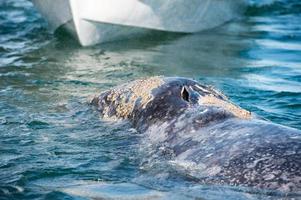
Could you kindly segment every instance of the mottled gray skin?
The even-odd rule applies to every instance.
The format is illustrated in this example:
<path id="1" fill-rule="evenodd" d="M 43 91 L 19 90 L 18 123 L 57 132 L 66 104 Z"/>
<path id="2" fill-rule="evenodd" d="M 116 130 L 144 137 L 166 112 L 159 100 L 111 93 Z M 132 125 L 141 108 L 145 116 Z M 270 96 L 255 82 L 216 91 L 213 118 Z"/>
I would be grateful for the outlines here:
<path id="1" fill-rule="evenodd" d="M 236 186 L 236 185 L 250 187 L 300 193 L 301 189 L 301 134 L 299 130 L 286 127 L 252 117 L 239 117 L 226 107 L 215 105 L 202 104 L 202 98 L 212 96 L 228 103 L 228 99 L 224 95 L 209 87 L 200 84 L 192 80 L 181 78 L 161 78 L 163 83 L 147 91 L 153 98 L 145 104 L 141 105 L 141 97 L 134 94 L 133 109 L 125 115 L 120 116 L 115 106 L 125 101 L 119 101 L 125 96 L 129 99 L 133 97 L 131 88 L 126 84 L 121 86 L 123 97 L 117 97 L 114 102 L 108 97 L 114 93 L 114 89 L 105 92 L 93 99 L 92 103 L 97 106 L 102 115 L 109 117 L 119 117 L 129 119 L 138 131 L 146 135 L 150 143 L 162 147 L 166 157 L 177 162 L 189 162 L 200 168 L 197 178 L 200 182 L 206 184 L 222 184 Z M 139 88 L 139 84 L 145 84 L 146 82 L 137 82 Z"/>

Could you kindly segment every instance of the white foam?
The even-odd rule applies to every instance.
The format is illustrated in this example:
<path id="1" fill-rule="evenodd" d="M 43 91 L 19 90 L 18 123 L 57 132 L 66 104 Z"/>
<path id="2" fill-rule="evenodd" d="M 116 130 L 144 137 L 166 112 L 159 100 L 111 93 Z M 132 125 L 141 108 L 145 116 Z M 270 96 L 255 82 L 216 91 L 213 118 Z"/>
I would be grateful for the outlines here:
<path id="1" fill-rule="evenodd" d="M 113 184 L 102 182 L 96 182 L 92 184 L 91 183 L 72 187 L 62 189 L 61 191 L 70 195 L 74 196 L 78 196 L 86 198 L 96 199 L 100 199 L 133 200 L 146 200 L 161 199 L 166 195 L 162 192 L 150 189 L 137 185 L 129 183 L 125 183 Z"/>

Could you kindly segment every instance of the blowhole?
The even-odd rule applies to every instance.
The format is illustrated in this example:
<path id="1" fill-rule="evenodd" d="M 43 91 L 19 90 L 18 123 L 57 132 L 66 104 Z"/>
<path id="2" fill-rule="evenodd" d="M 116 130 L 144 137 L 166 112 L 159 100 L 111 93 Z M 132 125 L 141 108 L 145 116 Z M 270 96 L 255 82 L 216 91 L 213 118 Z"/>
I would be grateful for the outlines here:
<path id="1" fill-rule="evenodd" d="M 188 102 L 189 102 L 189 93 L 185 86 L 182 88 L 181 95 L 182 99 Z"/>

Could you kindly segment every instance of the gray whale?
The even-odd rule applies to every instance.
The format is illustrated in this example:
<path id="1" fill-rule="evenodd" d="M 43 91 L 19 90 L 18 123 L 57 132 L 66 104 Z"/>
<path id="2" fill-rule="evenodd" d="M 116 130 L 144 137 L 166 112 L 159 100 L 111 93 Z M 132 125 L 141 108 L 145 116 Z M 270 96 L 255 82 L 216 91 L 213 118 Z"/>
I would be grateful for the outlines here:
<path id="1" fill-rule="evenodd" d="M 152 77 L 142 80 L 137 80 L 120 86 L 104 92 L 92 100 L 92 104 L 96 106 L 104 118 L 128 119 L 137 130 L 148 138 L 149 142 L 161 146 L 168 158 L 178 161 L 188 162 L 200 167 L 200 173 L 197 179 L 203 184 L 216 184 L 247 187 L 298 193 L 301 191 L 301 131 L 266 121 L 253 116 L 250 112 L 235 105 L 226 98 L 223 94 L 216 90 L 192 80 L 183 78 Z"/>

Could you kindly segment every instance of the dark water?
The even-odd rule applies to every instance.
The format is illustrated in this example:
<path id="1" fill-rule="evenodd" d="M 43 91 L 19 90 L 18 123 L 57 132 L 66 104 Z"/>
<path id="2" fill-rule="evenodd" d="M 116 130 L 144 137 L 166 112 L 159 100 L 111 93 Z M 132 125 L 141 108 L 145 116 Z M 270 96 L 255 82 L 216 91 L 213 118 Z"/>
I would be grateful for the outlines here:
<path id="1" fill-rule="evenodd" d="M 167 193 L 168 199 L 276 199 L 278 194 L 269 194 L 263 197 L 255 192 L 246 192 L 242 189 L 202 186 L 195 185 L 185 177 L 183 170 L 174 168 L 165 163 L 152 163 L 151 167 L 142 163 L 147 159 L 137 151 L 141 146 L 138 136 L 128 123 L 102 121 L 94 109 L 87 103 L 92 96 L 110 87 L 138 78 L 156 75 L 177 76 L 186 76 L 214 86 L 229 96 L 232 101 L 273 122 L 296 128 L 301 130 L 301 0 L 253 1 L 242 20 L 230 23 L 217 29 L 194 35 L 182 35 L 158 34 L 141 39 L 108 44 L 85 48 L 80 47 L 75 41 L 60 32 L 55 37 L 47 32 L 46 24 L 30 3 L 25 0 L 0 0 L 0 199 L 82 199 L 73 195 L 75 193 L 85 197 L 91 191 L 98 192 L 89 184 L 104 183 L 115 184 L 126 183 L 124 190 L 129 193 L 130 183 L 153 189 L 161 193 Z M 122 184 L 106 188 L 113 193 L 122 193 Z M 141 188 L 132 190 L 140 192 Z"/>

